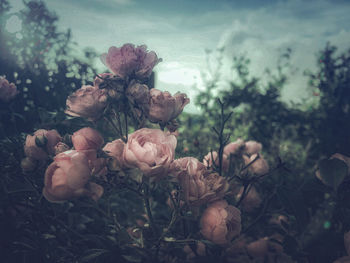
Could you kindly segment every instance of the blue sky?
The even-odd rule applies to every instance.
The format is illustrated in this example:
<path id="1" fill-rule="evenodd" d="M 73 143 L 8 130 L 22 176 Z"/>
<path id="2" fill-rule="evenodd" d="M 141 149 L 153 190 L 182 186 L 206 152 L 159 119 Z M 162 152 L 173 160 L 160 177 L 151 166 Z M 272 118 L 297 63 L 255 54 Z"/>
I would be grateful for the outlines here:
<path id="1" fill-rule="evenodd" d="M 50 10 L 56 12 L 60 19 L 58 24 L 61 29 L 71 28 L 74 39 L 81 48 L 91 46 L 100 53 L 106 52 L 111 45 L 120 46 L 125 43 L 146 44 L 150 50 L 154 50 L 164 61 L 156 66 L 157 78 L 157 88 L 174 93 L 178 91 L 187 93 L 192 99 L 196 92 L 193 85 L 202 86 L 204 75 L 208 78 L 206 62 L 206 49 L 213 50 L 224 47 L 222 76 L 224 80 L 235 79 L 229 67 L 233 56 L 245 54 L 251 59 L 251 70 L 254 75 L 261 76 L 266 67 L 275 68 L 278 56 L 287 46 L 293 49 L 292 63 L 299 69 L 293 77 L 284 93 L 285 99 L 305 97 L 306 80 L 302 73 L 305 68 L 314 69 L 316 64 L 315 53 L 323 48 L 328 41 L 338 46 L 340 51 L 350 47 L 350 1 L 336 0 L 286 0 L 282 1 L 272 0 L 265 1 L 259 0 L 191 0 L 158 0 L 44 0 Z M 21 0 L 11 0 L 11 5 L 16 9 L 20 8 Z M 102 63 L 98 61 L 96 66 L 104 70 Z M 188 109 L 196 110 L 192 102 Z"/>

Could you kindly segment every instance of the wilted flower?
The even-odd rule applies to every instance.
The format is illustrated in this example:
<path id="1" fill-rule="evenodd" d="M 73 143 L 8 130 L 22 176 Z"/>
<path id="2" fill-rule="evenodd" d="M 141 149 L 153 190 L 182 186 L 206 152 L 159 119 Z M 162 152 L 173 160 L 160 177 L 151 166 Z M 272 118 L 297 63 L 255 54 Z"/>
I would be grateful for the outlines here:
<path id="1" fill-rule="evenodd" d="M 191 157 L 186 157 L 175 160 L 171 165 L 171 173 L 175 175 L 177 178 L 181 187 L 181 195 L 182 199 L 192 205 L 197 206 L 204 204 L 208 202 L 212 202 L 223 198 L 229 188 L 229 185 L 227 181 L 224 177 L 220 176 L 216 173 L 212 173 L 206 169 L 204 165 L 195 158 Z"/>
<path id="2" fill-rule="evenodd" d="M 252 173 L 258 175 L 262 175 L 266 174 L 269 170 L 269 166 L 265 159 L 260 155 L 254 154 L 249 157 L 245 155 L 243 157 L 245 162 L 245 166 L 249 164 L 248 170 Z"/>
<path id="3" fill-rule="evenodd" d="M 150 91 L 147 85 L 142 84 L 135 82 L 137 81 L 132 81 L 129 85 L 126 91 L 126 94 L 133 105 L 142 110 L 143 112 L 148 113 L 149 109 L 150 99 Z"/>
<path id="4" fill-rule="evenodd" d="M 35 160 L 44 160 L 48 159 L 49 155 L 55 155 L 55 148 L 56 144 L 60 142 L 62 139 L 58 132 L 55 130 L 48 130 L 40 129 L 36 131 L 35 131 L 33 135 L 34 136 L 28 135 L 27 135 L 24 147 L 24 151 L 27 157 L 28 157 Z M 40 146 L 37 146 L 39 142 Z"/>
<path id="5" fill-rule="evenodd" d="M 216 244 L 223 245 L 229 244 L 233 237 L 238 236 L 241 230 L 241 214 L 239 210 L 235 207 L 230 205 L 224 200 L 220 200 L 213 203 L 204 211 L 200 221 L 201 231 L 202 235 L 207 239 L 211 241 Z"/>
<path id="6" fill-rule="evenodd" d="M 86 118 L 91 121 L 97 120 L 102 114 L 104 110 L 107 105 L 107 97 L 105 89 L 99 89 L 98 87 L 90 86 L 83 86 L 68 97 L 66 102 L 67 108 L 65 113 L 69 115 L 74 116 Z"/>
<path id="7" fill-rule="evenodd" d="M 129 135 L 128 140 L 123 150 L 123 161 L 127 167 L 131 167 L 139 168 L 146 176 L 161 176 L 166 174 L 170 164 L 174 159 L 177 141 L 175 136 L 157 129 L 142 128 Z"/>
<path id="8" fill-rule="evenodd" d="M 4 77 L 0 77 L 0 100 L 7 102 L 14 98 L 19 92 L 18 92 L 15 84 L 13 83 L 9 83 L 9 81 Z"/>
<path id="9" fill-rule="evenodd" d="M 119 99 L 123 93 L 124 91 L 124 81 L 122 80 L 110 73 L 102 73 L 95 77 L 93 84 L 100 89 L 105 89 L 107 92 L 108 96 L 114 99 Z"/>
<path id="10" fill-rule="evenodd" d="M 171 120 L 175 119 L 183 110 L 184 108 L 190 101 L 184 93 L 177 93 L 173 96 L 167 91 L 163 92 L 156 89 L 151 89 L 150 92 L 151 97 L 150 102 L 148 117 L 148 119 L 152 122 L 160 123 L 165 124 Z"/>
<path id="11" fill-rule="evenodd" d="M 93 129 L 89 127 L 85 127 L 77 131 L 73 134 L 71 138 L 73 145 L 76 150 L 92 150 L 90 149 L 96 150 L 100 149 L 100 148 L 104 142 L 104 140 L 100 133 L 94 129 Z"/>
<path id="12" fill-rule="evenodd" d="M 152 72 L 153 68 L 157 63 L 161 61 L 153 51 L 148 52 L 146 45 L 139 46 L 135 48 L 134 44 L 124 44 L 122 47 L 118 48 L 114 46 L 110 47 L 107 53 L 101 54 L 101 61 L 116 75 L 122 78 L 126 78 L 126 76 L 130 76 L 134 75 L 139 78 L 145 78 L 150 76 Z"/>
<path id="13" fill-rule="evenodd" d="M 211 152 L 209 152 L 203 159 L 203 163 L 206 167 L 211 168 L 209 167 L 219 167 L 219 157 L 217 152 L 215 151 Z M 222 159 L 222 169 L 225 171 L 227 171 L 229 166 L 229 162 L 228 157 L 226 154 L 223 154 Z M 215 163 L 215 166 L 214 165 Z"/>
<path id="14" fill-rule="evenodd" d="M 103 191 L 102 187 L 93 183 L 88 183 L 91 177 L 91 171 L 89 167 L 89 161 L 87 155 L 81 152 L 71 150 L 55 156 L 54 162 L 50 164 L 46 171 L 43 194 L 48 201 L 54 202 L 58 202 L 85 195 L 97 200 L 102 195 Z"/>

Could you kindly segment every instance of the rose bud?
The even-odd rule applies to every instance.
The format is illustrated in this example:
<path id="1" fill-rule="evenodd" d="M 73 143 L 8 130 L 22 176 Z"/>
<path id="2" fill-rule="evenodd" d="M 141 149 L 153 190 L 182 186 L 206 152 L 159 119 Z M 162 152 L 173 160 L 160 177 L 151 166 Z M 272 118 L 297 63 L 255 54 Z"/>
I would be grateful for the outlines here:
<path id="1" fill-rule="evenodd" d="M 255 258 L 264 258 L 265 256 L 268 252 L 268 239 L 266 236 L 265 238 L 261 238 L 253 242 L 252 242 L 246 246 L 247 251 L 249 255 Z"/>
<path id="2" fill-rule="evenodd" d="M 248 153 L 246 154 L 251 155 L 256 154 L 262 150 L 262 144 L 255 141 L 247 141 L 245 144 L 245 150 L 244 148 L 245 153 Z"/>
<path id="3" fill-rule="evenodd" d="M 153 68 L 157 63 L 161 61 L 153 51 L 149 52 L 147 50 L 147 46 L 143 45 L 135 48 L 135 46 L 131 44 L 124 44 L 122 47 L 118 48 L 114 46 L 110 47 L 107 53 L 102 54 L 100 58 L 103 63 L 116 75 L 122 78 L 135 75 L 135 77 L 143 79 L 148 77 L 151 75 Z"/>
<path id="4" fill-rule="evenodd" d="M 248 194 L 246 194 L 242 202 L 241 203 L 241 209 L 246 212 L 251 212 L 255 209 L 259 207 L 262 201 L 259 194 L 256 190 L 254 186 L 252 186 L 249 191 Z M 244 187 L 242 186 L 239 192 L 236 196 L 237 201 L 238 200 L 240 199 L 242 194 L 243 194 Z"/>
<path id="5" fill-rule="evenodd" d="M 66 102 L 67 108 L 65 113 L 72 116 L 82 117 L 87 119 L 91 121 L 95 121 L 100 118 L 104 110 L 107 105 L 107 97 L 105 89 L 99 89 L 98 87 L 90 86 L 82 86 L 82 87 L 69 96 L 68 97 Z"/>
<path id="6" fill-rule="evenodd" d="M 55 147 L 55 155 L 56 155 L 63 152 L 67 151 L 71 148 L 68 145 L 62 142 L 60 142 L 56 144 Z"/>
<path id="7" fill-rule="evenodd" d="M 125 143 L 120 139 L 118 139 L 108 143 L 104 146 L 103 151 L 107 153 L 107 155 L 108 155 L 113 158 L 116 162 L 111 162 L 112 167 L 115 167 L 111 170 L 119 170 L 125 168 L 126 168 L 124 164 L 123 154 Z M 116 166 L 116 167 L 113 166 L 117 165 Z"/>
<path id="8" fill-rule="evenodd" d="M 18 93 L 16 85 L 13 83 L 9 83 L 9 81 L 4 77 L 0 77 L 0 100 L 7 102 L 14 98 Z"/>
<path id="9" fill-rule="evenodd" d="M 249 171 L 254 174 L 259 175 L 263 175 L 269 172 L 269 166 L 265 159 L 260 155 L 254 154 L 249 157 L 247 156 L 243 156 L 245 162 L 245 166 L 246 165 L 250 164 L 248 168 Z"/>
<path id="10" fill-rule="evenodd" d="M 51 202 L 59 202 L 68 200 L 77 197 L 85 195 L 97 199 L 97 197 L 101 195 L 101 187 L 97 187 L 88 183 L 91 177 L 91 172 L 87 155 L 81 152 L 72 150 L 62 153 L 54 157 L 54 162 L 50 164 L 46 171 L 43 192 L 44 197 Z"/>
<path id="11" fill-rule="evenodd" d="M 143 112 L 148 113 L 149 109 L 150 99 L 150 93 L 149 89 L 146 85 L 135 82 L 137 81 L 132 81 L 129 85 L 126 91 L 126 94 L 133 105 L 142 110 Z"/>
<path id="12" fill-rule="evenodd" d="M 103 138 L 99 132 L 89 127 L 85 127 L 77 131 L 73 134 L 71 138 L 73 145 L 76 150 L 92 150 L 90 149 L 96 150 L 100 149 L 100 148 L 104 142 Z"/>
<path id="13" fill-rule="evenodd" d="M 191 157 L 186 157 L 175 160 L 171 165 L 171 173 L 176 176 L 178 180 L 181 187 L 181 198 L 185 201 L 194 206 L 199 206 L 206 203 L 215 201 L 223 198 L 229 188 L 229 184 L 225 178 L 220 176 L 216 173 L 212 173 L 206 169 L 204 165 L 195 158 Z"/>
<path id="14" fill-rule="evenodd" d="M 35 160 L 45 160 L 49 158 L 49 155 L 55 155 L 55 148 L 56 144 L 62 140 L 61 136 L 59 134 L 56 130 L 48 130 L 40 129 L 36 131 L 35 131 L 33 135 L 34 136 L 28 135 L 27 135 L 24 147 L 24 151 L 27 157 L 28 157 Z M 42 142 L 46 142 L 43 145 Z M 40 144 L 40 147 L 36 144 Z"/>
<path id="15" fill-rule="evenodd" d="M 164 124 L 176 118 L 182 112 L 184 108 L 190 101 L 184 93 L 178 93 L 173 96 L 167 91 L 163 92 L 156 89 L 151 89 L 150 92 L 151 97 L 150 102 L 148 117 L 148 119 L 152 122 Z"/>
<path id="16" fill-rule="evenodd" d="M 175 136 L 157 129 L 141 128 L 128 136 L 128 141 L 125 145 L 123 151 L 123 163 L 130 168 L 138 168 L 147 176 L 155 176 L 160 177 L 166 175 L 171 162 L 174 160 L 175 152 L 177 141 Z"/>
<path id="17" fill-rule="evenodd" d="M 211 241 L 216 244 L 225 246 L 229 244 L 233 237 L 238 236 L 241 230 L 241 214 L 239 210 L 235 207 L 230 205 L 224 200 L 220 200 L 213 203 L 208 206 L 204 212 L 200 220 L 201 234 L 207 239 Z"/>
<path id="18" fill-rule="evenodd" d="M 22 171 L 25 173 L 34 171 L 37 165 L 35 160 L 32 159 L 28 157 L 27 157 L 23 159 L 22 158 L 21 165 Z"/>

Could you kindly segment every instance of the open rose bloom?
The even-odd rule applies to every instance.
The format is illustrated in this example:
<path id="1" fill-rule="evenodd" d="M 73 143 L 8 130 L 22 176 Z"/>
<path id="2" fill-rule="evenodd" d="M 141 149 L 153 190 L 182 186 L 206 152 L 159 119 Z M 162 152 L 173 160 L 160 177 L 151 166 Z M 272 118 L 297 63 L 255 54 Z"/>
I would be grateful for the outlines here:
<path id="1" fill-rule="evenodd" d="M 150 99 L 150 104 L 149 108 L 148 119 L 152 122 L 165 124 L 170 121 L 176 118 L 182 112 L 184 108 L 190 101 L 184 93 L 178 93 L 173 96 L 167 91 L 163 92 L 156 89 L 151 89 L 150 94 L 151 98 Z"/>
<path id="2" fill-rule="evenodd" d="M 216 244 L 225 246 L 229 244 L 233 237 L 238 236 L 241 230 L 241 214 L 239 210 L 235 207 L 230 205 L 224 200 L 220 200 L 213 203 L 204 211 L 200 220 L 201 232 L 204 237 L 209 240 Z"/>
<path id="3" fill-rule="evenodd" d="M 75 132 L 72 136 L 72 141 L 73 145 L 76 150 L 92 150 L 90 149 L 96 150 L 100 149 L 100 148 L 104 142 L 103 138 L 99 132 L 89 127 L 85 127 Z"/>
<path id="4" fill-rule="evenodd" d="M 124 44 L 122 47 L 118 48 L 114 46 L 110 47 L 107 53 L 101 54 L 101 61 L 116 75 L 122 78 L 133 75 L 136 77 L 141 79 L 149 77 L 151 75 L 153 68 L 162 59 L 159 59 L 154 51 L 147 51 L 147 46 L 143 45 L 135 47 L 133 44 Z"/>
<path id="5" fill-rule="evenodd" d="M 81 152 L 71 150 L 55 156 L 54 162 L 50 164 L 46 171 L 44 185 L 43 194 L 48 201 L 55 202 L 59 202 L 68 200 L 77 197 L 85 195 L 97 200 L 103 194 L 103 188 L 95 183 L 89 182 L 91 178 L 91 173 L 88 156 Z"/>
<path id="6" fill-rule="evenodd" d="M 129 135 L 127 143 L 124 145 L 122 159 L 123 165 L 130 168 L 138 168 L 147 176 L 153 177 L 154 176 L 161 177 L 166 175 L 170 165 L 174 158 L 177 141 L 175 136 L 169 133 L 164 132 L 158 129 L 154 129 L 142 128 Z"/>
<path id="7" fill-rule="evenodd" d="M 205 166 L 195 158 L 191 157 L 184 157 L 186 158 L 181 158 L 174 161 L 171 166 L 171 173 L 177 177 L 179 184 L 181 188 L 181 195 L 182 199 L 190 204 L 190 205 L 199 206 L 206 203 L 215 201 L 223 198 L 229 188 L 229 185 L 227 181 L 224 177 L 220 176 L 216 173 L 213 173 L 207 170 Z"/>
<path id="8" fill-rule="evenodd" d="M 94 121 L 100 118 L 104 110 L 107 105 L 107 91 L 104 89 L 100 89 L 94 86 L 83 86 L 68 97 L 66 102 L 67 108 L 65 113 L 72 116 L 81 117 L 85 118 L 91 121 Z"/>

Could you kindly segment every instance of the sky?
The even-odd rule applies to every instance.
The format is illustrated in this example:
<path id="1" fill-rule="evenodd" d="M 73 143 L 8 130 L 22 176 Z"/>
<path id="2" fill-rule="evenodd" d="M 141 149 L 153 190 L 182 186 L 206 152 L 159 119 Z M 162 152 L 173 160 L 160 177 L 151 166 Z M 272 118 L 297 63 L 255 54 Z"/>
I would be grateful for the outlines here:
<path id="1" fill-rule="evenodd" d="M 233 56 L 246 55 L 251 61 L 250 69 L 253 76 L 262 76 L 266 68 L 274 69 L 280 54 L 288 48 L 292 49 L 291 64 L 297 68 L 283 93 L 284 99 L 297 101 L 306 96 L 307 81 L 303 73 L 305 69 L 315 70 L 317 61 L 316 57 L 317 51 L 323 49 L 328 41 L 337 46 L 340 52 L 350 48 L 350 1 L 344 0 L 244 0 L 133 0 L 44 0 L 50 10 L 55 12 L 59 18 L 58 27 L 63 30 L 71 28 L 74 39 L 81 48 L 92 47 L 99 53 L 105 53 L 111 45 L 119 47 L 126 43 L 132 43 L 136 45 L 146 44 L 149 50 L 153 50 L 164 60 L 156 66 L 156 88 L 169 91 L 173 94 L 179 91 L 187 94 L 193 102 L 197 90 L 203 88 L 205 80 L 211 77 L 208 68 L 208 55 L 212 68 L 215 68 L 216 50 L 224 48 L 222 55 L 223 66 L 220 72 L 223 80 L 221 87 L 225 89 L 226 80 L 234 80 L 235 76 L 231 70 Z M 21 8 L 21 0 L 10 0 L 14 12 Z M 188 111 L 195 112 L 199 109 L 192 103 L 186 107 Z M 104 71 L 106 67 L 98 60 L 95 66 Z M 16 28 L 17 20 L 13 19 L 8 28 Z"/>

